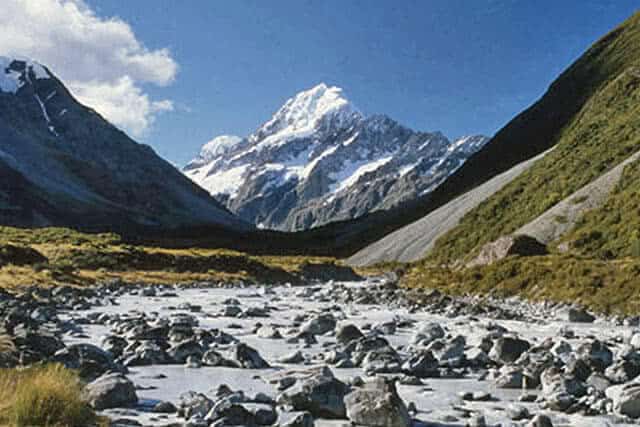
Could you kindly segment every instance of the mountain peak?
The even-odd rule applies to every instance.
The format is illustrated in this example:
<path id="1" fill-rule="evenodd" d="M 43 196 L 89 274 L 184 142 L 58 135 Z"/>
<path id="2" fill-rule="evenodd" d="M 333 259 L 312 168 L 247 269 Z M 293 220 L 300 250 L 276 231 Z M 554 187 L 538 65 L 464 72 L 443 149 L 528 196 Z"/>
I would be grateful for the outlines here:
<path id="1" fill-rule="evenodd" d="M 342 88 L 335 86 L 329 86 L 322 81 L 321 83 L 309 89 L 300 92 L 292 98 L 288 100 L 284 107 L 288 107 L 289 110 L 294 110 L 300 113 L 305 113 L 313 115 L 321 114 L 334 108 L 338 108 L 351 102 L 344 95 Z"/>
<path id="2" fill-rule="evenodd" d="M 303 91 L 286 101 L 284 105 L 251 137 L 252 141 L 267 145 L 277 141 L 285 141 L 290 139 L 303 137 L 312 133 L 327 119 L 333 120 L 335 126 L 340 127 L 351 122 L 355 118 L 362 118 L 361 114 L 345 96 L 341 88 L 321 83 L 309 89 Z"/>
<path id="3" fill-rule="evenodd" d="M 242 140 L 242 138 L 234 135 L 220 135 L 203 145 L 200 152 L 200 157 L 207 159 L 215 157 L 223 154 Z"/>
<path id="4" fill-rule="evenodd" d="M 341 88 L 321 83 L 291 97 L 272 117 L 248 138 L 221 136 L 204 145 L 199 155 L 183 169 L 185 174 L 212 194 L 230 210 L 242 218 L 260 227 L 291 231 L 305 229 L 325 224 L 331 221 L 350 219 L 378 210 L 391 208 L 431 191 L 459 167 L 486 139 L 467 138 L 454 145 L 441 133 L 417 132 L 382 114 L 365 116 L 350 103 Z"/>
<path id="5" fill-rule="evenodd" d="M 30 82 L 30 78 L 41 79 L 47 79 L 52 77 L 44 66 L 30 59 L 21 57 L 12 58 L 0 56 L 0 92 L 9 93 L 16 93 L 25 83 Z"/>

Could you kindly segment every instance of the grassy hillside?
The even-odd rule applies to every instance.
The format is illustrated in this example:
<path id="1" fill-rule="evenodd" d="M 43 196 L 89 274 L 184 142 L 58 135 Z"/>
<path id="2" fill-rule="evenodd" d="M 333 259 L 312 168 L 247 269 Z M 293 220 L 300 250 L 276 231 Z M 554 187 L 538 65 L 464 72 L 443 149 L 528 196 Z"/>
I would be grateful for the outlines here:
<path id="1" fill-rule="evenodd" d="M 317 268 L 340 272 L 338 263 L 334 258 L 299 256 L 256 256 L 232 250 L 191 248 L 177 249 L 154 246 L 133 245 L 123 242 L 120 236 L 112 233 L 92 234 L 79 232 L 63 228 L 24 229 L 9 227 L 0 227 L 0 287 L 13 288 L 31 284 L 46 286 L 65 284 L 89 285 L 101 280 L 120 279 L 130 282 L 165 283 L 181 283 L 203 281 L 232 281 L 239 280 L 263 283 L 295 283 L 312 277 Z"/>
<path id="2" fill-rule="evenodd" d="M 640 14 L 636 14 L 597 43 L 552 86 L 556 91 L 565 85 L 581 97 L 586 92 L 589 96 L 583 106 L 574 114 L 565 126 L 546 138 L 557 143 L 554 149 L 530 169 L 464 217 L 458 226 L 439 239 L 432 252 L 431 258 L 442 263 L 468 257 L 483 244 L 514 231 L 581 187 L 615 166 L 640 148 Z M 550 117 L 558 109 L 567 108 L 563 105 L 548 104 L 546 108 Z M 540 129 L 534 121 L 527 128 L 530 135 L 538 134 Z M 570 75 L 575 75 L 575 81 L 571 84 L 565 80 Z M 569 90 L 565 96 L 574 96 Z M 515 138 L 511 144 L 519 143 Z"/>
<path id="3" fill-rule="evenodd" d="M 568 245 L 569 249 L 584 256 L 589 256 L 601 259 L 610 259 L 624 257 L 640 257 L 640 162 L 636 162 L 627 166 L 619 183 L 604 205 L 587 213 L 576 225 L 572 231 L 561 240 Z"/>
<path id="4" fill-rule="evenodd" d="M 403 278 L 403 284 L 408 287 L 416 288 L 437 289 L 453 295 L 482 294 L 503 297 L 519 296 L 535 301 L 545 300 L 559 302 L 577 303 L 602 313 L 633 314 L 640 314 L 640 294 L 637 289 L 640 284 L 640 258 L 629 258 L 607 261 L 571 255 L 552 254 L 547 256 L 533 257 L 509 257 L 489 266 L 476 267 L 465 269 L 450 269 L 442 266 L 438 267 L 425 263 L 410 267 Z"/>
<path id="5" fill-rule="evenodd" d="M 486 294 L 506 297 L 517 295 L 531 299 L 578 303 L 600 312 L 632 314 L 640 313 L 640 186 L 640 161 L 628 165 L 615 189 L 602 206 L 586 213 L 569 233 L 551 245 L 551 255 L 535 257 L 509 257 L 487 266 L 456 268 L 456 261 L 470 260 L 485 243 L 513 232 L 640 150 L 640 13 L 637 13 L 596 43 L 552 85 L 546 96 L 499 132 L 486 150 L 463 167 L 463 174 L 486 164 L 493 168 L 488 153 L 500 146 L 508 156 L 524 154 L 523 144 L 532 144 L 532 150 L 554 146 L 552 150 L 528 170 L 466 215 L 458 225 L 440 238 L 427 259 L 404 268 L 403 283 L 408 287 L 438 289 L 453 294 Z M 466 189 L 472 174 L 467 177 L 459 175 L 446 183 Z M 500 163 L 500 152 L 494 152 L 497 157 Z"/>

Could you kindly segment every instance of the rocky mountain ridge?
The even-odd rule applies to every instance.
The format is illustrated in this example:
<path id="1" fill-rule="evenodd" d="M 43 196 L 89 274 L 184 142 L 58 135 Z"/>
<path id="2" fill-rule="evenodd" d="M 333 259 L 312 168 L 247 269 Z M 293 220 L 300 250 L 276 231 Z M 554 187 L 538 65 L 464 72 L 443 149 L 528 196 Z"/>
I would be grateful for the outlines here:
<path id="1" fill-rule="evenodd" d="M 370 212 L 389 208 L 427 194 L 439 185 L 471 155 L 483 146 L 488 139 L 481 136 L 469 136 L 452 142 L 440 133 L 416 132 L 383 115 L 366 116 L 349 102 L 340 88 L 320 84 L 291 98 L 264 124 L 249 137 L 221 136 L 205 144 L 197 157 L 184 168 L 185 174 L 208 191 L 240 217 L 261 227 L 289 231 L 308 229 L 334 221 L 357 218 Z"/>
<path id="2" fill-rule="evenodd" d="M 28 59 L 0 58 L 0 177 L 0 219 L 4 225 L 35 226 L 69 226 L 93 229 L 119 230 L 132 227 L 170 228 L 186 226 L 211 225 L 240 229 L 250 229 L 249 225 L 239 220 L 207 194 L 188 180 L 172 166 L 155 154 L 150 147 L 135 142 L 92 110 L 77 102 L 63 84 L 43 65 Z"/>

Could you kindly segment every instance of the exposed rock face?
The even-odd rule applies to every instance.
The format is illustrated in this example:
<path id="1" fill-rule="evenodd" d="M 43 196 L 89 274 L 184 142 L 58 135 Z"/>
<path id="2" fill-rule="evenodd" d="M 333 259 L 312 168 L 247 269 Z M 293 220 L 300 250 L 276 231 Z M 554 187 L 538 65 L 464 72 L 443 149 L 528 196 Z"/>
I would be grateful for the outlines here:
<path id="1" fill-rule="evenodd" d="M 522 235 L 514 235 L 510 236 L 504 236 L 483 246 L 478 256 L 473 260 L 467 264 L 468 267 L 484 265 L 488 265 L 512 255 L 525 256 L 539 256 L 548 254 L 546 246 L 530 236 Z"/>
<path id="2" fill-rule="evenodd" d="M 21 226 L 39 226 L 52 225 L 116 229 L 145 226 L 170 227 L 193 225 L 220 225 L 246 229 L 249 225 L 237 219 L 216 201 L 182 175 L 178 170 L 155 154 L 150 147 L 135 142 L 92 110 L 78 103 L 60 81 L 45 67 L 35 62 L 0 57 L 0 223 Z"/>
<path id="3" fill-rule="evenodd" d="M 556 204 L 532 221 L 516 230 L 516 234 L 523 234 L 532 236 L 542 243 L 548 244 L 556 240 L 575 227 L 576 223 L 586 212 L 599 208 L 606 201 L 608 196 L 613 192 L 621 178 L 626 166 L 640 159 L 640 153 L 635 153 L 612 169 Z M 568 249 L 568 242 L 563 242 L 558 249 L 563 250 Z M 558 222 L 558 218 L 564 219 Z"/>
<path id="4" fill-rule="evenodd" d="M 376 210 L 386 209 L 429 193 L 489 140 L 481 136 L 466 137 L 452 142 L 441 134 L 416 132 L 402 126 L 386 116 L 363 116 L 344 96 L 341 89 L 320 84 L 291 98 L 270 120 L 247 138 L 228 136 L 218 137 L 205 145 L 198 156 L 184 168 L 185 174 L 208 191 L 240 217 L 262 227 L 291 231 L 305 229 L 333 221 L 355 218 Z"/>

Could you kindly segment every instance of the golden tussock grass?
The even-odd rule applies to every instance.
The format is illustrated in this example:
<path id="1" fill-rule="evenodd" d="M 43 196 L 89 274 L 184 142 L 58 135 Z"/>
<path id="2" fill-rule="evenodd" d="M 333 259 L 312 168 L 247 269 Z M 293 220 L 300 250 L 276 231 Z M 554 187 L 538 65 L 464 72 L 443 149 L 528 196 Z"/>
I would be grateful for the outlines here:
<path id="1" fill-rule="evenodd" d="M 16 368 L 0 370 L 0 424 L 8 426 L 81 427 L 96 425 L 99 421 L 95 413 L 82 398 L 82 385 L 76 373 L 66 369 L 60 365 L 44 365 L 20 369 Z"/>

